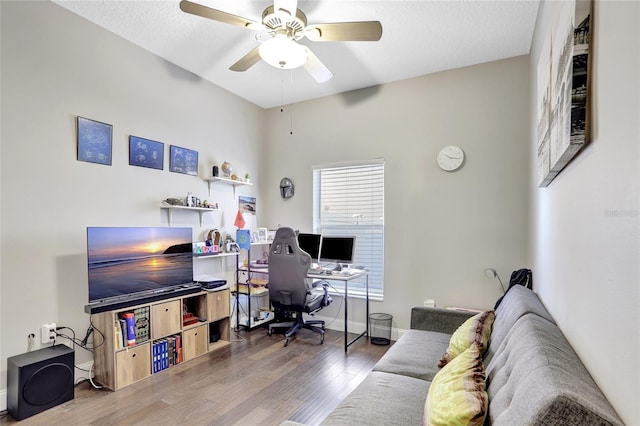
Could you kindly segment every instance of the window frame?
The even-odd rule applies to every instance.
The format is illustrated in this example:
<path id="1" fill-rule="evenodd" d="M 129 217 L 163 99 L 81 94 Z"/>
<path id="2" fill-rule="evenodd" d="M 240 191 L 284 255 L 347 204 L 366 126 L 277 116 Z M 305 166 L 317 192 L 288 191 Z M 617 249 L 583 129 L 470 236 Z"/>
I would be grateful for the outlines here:
<path id="1" fill-rule="evenodd" d="M 347 236 L 356 235 L 356 252 L 354 256 L 354 264 L 363 266 L 369 270 L 369 300 L 384 301 L 384 261 L 385 257 L 384 244 L 384 185 L 385 163 L 384 159 L 369 160 L 317 165 L 313 165 L 313 232 L 325 235 Z M 338 191 L 328 194 L 337 197 L 336 207 L 342 207 L 342 212 L 338 214 L 337 219 L 347 221 L 352 217 L 357 221 L 369 215 L 368 223 L 362 224 L 349 223 L 341 224 L 332 224 L 322 212 L 323 204 L 321 200 L 323 187 L 338 176 L 346 180 L 358 178 L 354 183 L 343 191 Z M 356 298 L 365 298 L 366 294 L 365 284 L 367 278 L 362 277 L 351 280 L 347 283 L 340 281 L 330 281 L 330 293 L 344 295 L 344 285 L 348 285 L 348 296 Z M 365 196 L 352 204 L 358 204 L 360 200 L 366 200 L 371 206 L 349 205 L 352 199 L 349 195 L 361 193 Z M 371 183 L 368 188 L 362 185 L 362 177 L 366 177 Z M 368 259 L 373 265 L 363 264 L 363 259 Z M 323 185 L 323 172 L 328 174 Z M 354 210 L 367 211 L 364 215 Z"/>

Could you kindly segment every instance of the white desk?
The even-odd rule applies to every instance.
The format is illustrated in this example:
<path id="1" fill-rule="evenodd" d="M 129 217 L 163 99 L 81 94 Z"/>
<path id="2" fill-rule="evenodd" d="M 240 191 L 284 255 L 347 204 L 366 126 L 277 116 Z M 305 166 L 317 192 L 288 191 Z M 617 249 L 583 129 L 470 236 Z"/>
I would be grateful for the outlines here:
<path id="1" fill-rule="evenodd" d="M 340 281 L 344 283 L 344 349 L 346 353 L 348 347 L 363 336 L 368 336 L 369 322 L 369 293 L 368 280 L 369 270 L 362 270 L 362 272 L 353 275 L 331 274 L 326 274 L 314 273 L 310 271 L 307 275 L 308 278 L 331 281 Z M 348 340 L 348 282 L 355 279 L 365 277 L 366 298 L 366 305 L 365 330 L 349 342 Z"/>

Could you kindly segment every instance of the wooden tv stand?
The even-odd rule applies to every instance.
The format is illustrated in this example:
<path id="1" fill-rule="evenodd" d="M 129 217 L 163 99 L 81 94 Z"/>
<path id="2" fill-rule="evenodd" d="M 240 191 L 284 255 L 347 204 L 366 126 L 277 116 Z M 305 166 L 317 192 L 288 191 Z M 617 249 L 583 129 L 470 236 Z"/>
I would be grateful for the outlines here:
<path id="1" fill-rule="evenodd" d="M 216 291 L 205 291 L 93 314 L 92 320 L 94 327 L 104 334 L 105 342 L 94 349 L 94 379 L 107 388 L 115 391 L 180 364 L 230 345 L 230 293 L 228 289 Z M 136 339 L 135 345 L 118 348 L 116 328 L 122 313 L 139 312 L 139 327 L 145 336 Z M 154 351 L 162 343 L 170 347 L 180 341 L 181 353 L 171 358 L 181 363 L 168 362 L 168 367 L 154 373 L 158 356 Z M 185 318 L 197 318 L 197 322 L 189 321 L 183 322 L 183 314 L 188 314 Z M 148 313 L 145 321 L 145 316 L 142 312 Z"/>

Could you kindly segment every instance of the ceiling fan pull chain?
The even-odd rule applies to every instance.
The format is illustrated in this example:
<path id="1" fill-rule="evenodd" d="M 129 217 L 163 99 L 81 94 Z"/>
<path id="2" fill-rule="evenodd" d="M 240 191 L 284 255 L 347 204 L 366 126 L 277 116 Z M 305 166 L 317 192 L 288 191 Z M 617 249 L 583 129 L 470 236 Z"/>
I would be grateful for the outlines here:
<path id="1" fill-rule="evenodd" d="M 284 110 L 284 83 L 282 78 L 281 81 L 281 102 L 280 100 L 281 108 L 281 112 L 285 111 Z"/>
<path id="2" fill-rule="evenodd" d="M 293 125 L 293 103 L 291 103 L 289 104 L 290 116 L 290 135 L 294 134 L 293 133 L 292 129 Z M 291 87 L 293 87 L 293 70 L 290 71 L 291 83 Z"/>
<path id="3" fill-rule="evenodd" d="M 293 104 L 291 104 L 289 105 L 290 111 L 290 135 L 293 135 L 292 126 L 293 128 Z"/>

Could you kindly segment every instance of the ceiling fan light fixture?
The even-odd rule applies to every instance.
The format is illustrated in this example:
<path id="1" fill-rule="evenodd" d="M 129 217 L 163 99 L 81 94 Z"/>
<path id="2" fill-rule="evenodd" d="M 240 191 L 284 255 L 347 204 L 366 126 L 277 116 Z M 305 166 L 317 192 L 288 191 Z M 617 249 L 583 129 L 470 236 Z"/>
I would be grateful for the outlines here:
<path id="1" fill-rule="evenodd" d="M 259 48 L 259 54 L 261 58 L 271 66 L 282 69 L 293 69 L 304 65 L 307 60 L 307 51 L 303 46 L 290 39 L 284 34 L 276 34 L 273 38 L 262 43 Z"/>

